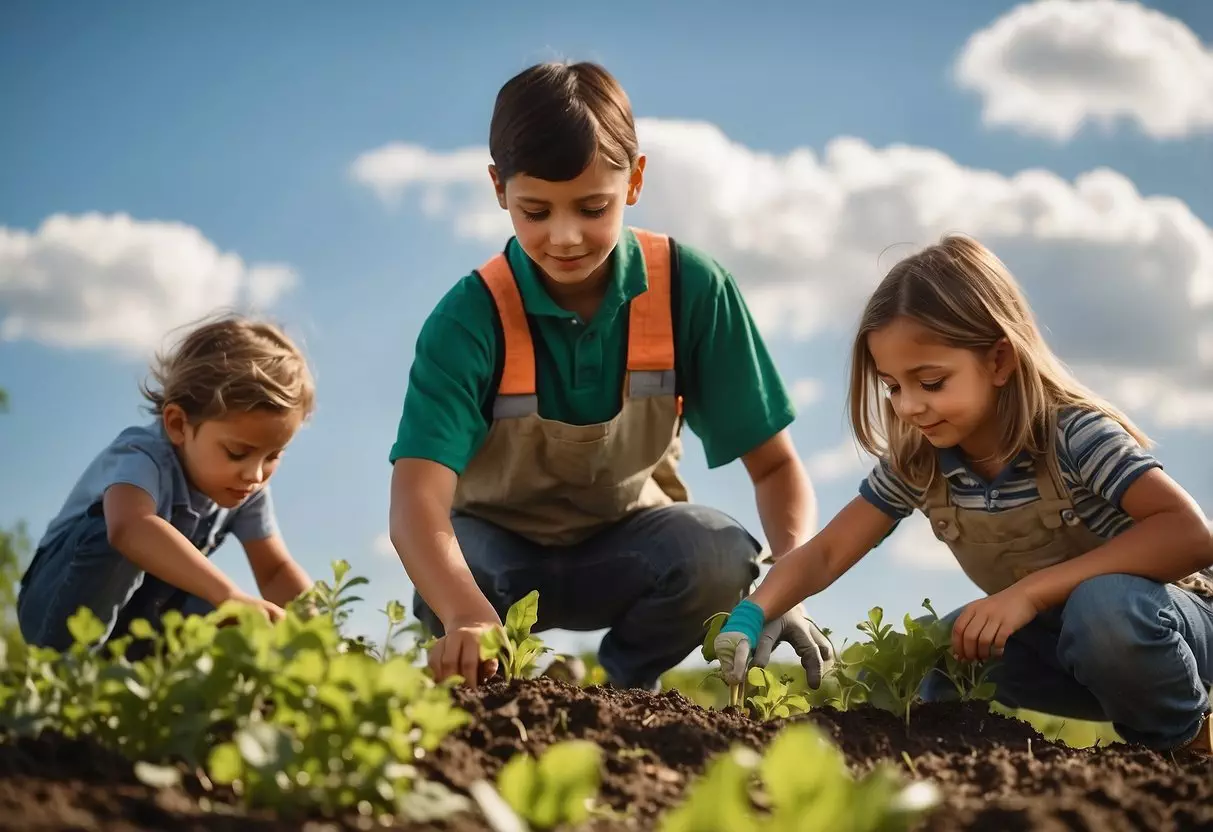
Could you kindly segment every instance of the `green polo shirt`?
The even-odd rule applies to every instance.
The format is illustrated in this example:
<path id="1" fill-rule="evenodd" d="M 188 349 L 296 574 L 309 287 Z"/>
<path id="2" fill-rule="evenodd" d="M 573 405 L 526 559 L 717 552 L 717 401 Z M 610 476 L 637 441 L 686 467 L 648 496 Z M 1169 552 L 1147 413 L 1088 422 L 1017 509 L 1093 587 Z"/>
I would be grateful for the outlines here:
<path id="1" fill-rule="evenodd" d="M 681 275 L 676 344 L 686 425 L 702 440 L 709 468 L 728 464 L 769 439 L 793 421 L 794 407 L 732 276 L 708 255 L 678 242 Z M 502 337 L 492 298 L 475 273 L 462 278 L 437 305 L 420 330 L 391 461 L 406 457 L 430 459 L 460 474 L 487 436 Z M 579 425 L 608 421 L 620 411 L 625 368 L 628 300 L 648 288 L 640 244 L 633 233 L 625 227 L 612 259 L 613 274 L 600 307 L 588 324 L 555 303 L 541 284 L 536 267 L 513 238 L 505 248 L 526 310 L 534 321 L 537 393 L 541 417 Z"/>

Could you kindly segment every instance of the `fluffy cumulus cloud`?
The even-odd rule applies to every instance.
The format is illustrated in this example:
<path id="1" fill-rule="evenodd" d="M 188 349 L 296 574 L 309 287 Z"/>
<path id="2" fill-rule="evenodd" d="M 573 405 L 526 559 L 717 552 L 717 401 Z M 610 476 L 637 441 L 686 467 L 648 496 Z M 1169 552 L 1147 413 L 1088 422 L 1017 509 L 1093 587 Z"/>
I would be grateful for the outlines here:
<path id="1" fill-rule="evenodd" d="M 93 214 L 49 216 L 34 232 L 0 226 L 0 337 L 4 340 L 30 339 L 66 348 L 102 348 L 140 355 L 158 346 L 171 329 L 223 308 L 268 308 L 296 283 L 296 276 L 290 267 L 279 264 L 246 264 L 237 254 L 222 251 L 195 227 L 175 222 L 137 220 L 125 214 Z"/>
<path id="2" fill-rule="evenodd" d="M 918 511 L 900 522 L 892 535 L 877 551 L 886 550 L 886 554 L 896 563 L 919 569 L 934 571 L 960 571 L 960 567 L 948 547 L 935 536 L 926 517 Z M 941 615 L 946 614 L 945 610 L 939 610 Z"/>
<path id="3" fill-rule="evenodd" d="M 711 252 L 735 274 L 760 325 L 772 338 L 847 337 L 868 294 L 896 259 L 953 231 L 975 235 L 1005 260 L 1023 284 L 1056 351 L 1102 393 L 1136 396 L 1144 408 L 1176 424 L 1209 423 L 1204 417 L 1213 411 L 1213 232 L 1180 199 L 1140 194 L 1131 181 L 1113 170 L 1096 168 L 1070 181 L 1044 170 L 1028 169 L 1011 176 L 964 166 L 935 149 L 900 145 L 877 148 L 853 136 L 833 139 L 821 153 L 802 147 L 781 155 L 751 150 L 708 123 L 644 119 L 637 125 L 648 162 L 644 194 L 628 221 L 660 229 Z M 450 226 L 457 237 L 496 248 L 511 233 L 507 214 L 498 207 L 484 172 L 488 157 L 485 147 L 443 152 L 397 143 L 366 153 L 353 164 L 352 175 L 389 203 L 412 197 L 427 216 Z"/>
<path id="4" fill-rule="evenodd" d="M 1043 0 L 1015 7 L 987 27 L 973 34 L 964 46 L 954 68 L 958 85 L 978 92 L 983 100 L 983 119 L 988 126 L 1009 126 L 1027 133 L 1063 140 L 1071 138 L 1087 123 L 1109 127 L 1119 121 L 1132 120 L 1145 133 L 1158 139 L 1172 139 L 1213 130 L 1213 53 L 1182 21 L 1125 0 Z"/>

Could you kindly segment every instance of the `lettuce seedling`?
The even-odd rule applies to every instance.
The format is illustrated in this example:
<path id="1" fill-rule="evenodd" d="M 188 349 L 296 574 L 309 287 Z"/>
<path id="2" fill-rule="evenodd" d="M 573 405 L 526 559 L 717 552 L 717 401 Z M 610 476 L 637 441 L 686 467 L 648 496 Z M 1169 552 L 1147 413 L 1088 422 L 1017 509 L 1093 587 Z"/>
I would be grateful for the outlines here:
<path id="1" fill-rule="evenodd" d="M 857 781 L 848 771 L 844 757 L 817 726 L 800 721 L 782 730 L 761 757 L 750 749 L 738 746 L 713 760 L 702 778 L 692 785 L 686 801 L 660 818 L 659 832 L 731 832 L 742 829 L 758 832 L 798 832 L 802 830 L 846 829 L 850 832 L 899 832 L 910 829 L 941 799 L 937 788 L 923 782 L 904 786 L 895 767 L 883 761 Z M 769 812 L 756 812 L 747 786 L 757 773 Z"/>
<path id="2" fill-rule="evenodd" d="M 790 693 L 790 677 L 777 678 L 773 673 L 765 668 L 754 666 L 747 671 L 747 679 L 750 686 L 763 691 L 750 697 L 746 700 L 753 715 L 758 719 L 764 722 L 788 717 L 796 714 L 808 712 L 810 708 L 809 702 L 804 695 Z"/>
<path id="3" fill-rule="evenodd" d="M 498 657 L 504 677 L 508 680 L 527 678 L 532 674 L 540 657 L 551 650 L 541 639 L 531 634 L 531 629 L 538 620 L 538 590 L 533 590 L 508 609 L 505 625 L 486 630 L 480 640 L 480 654 L 482 661 Z"/>
<path id="4" fill-rule="evenodd" d="M 704 660 L 710 663 L 718 660 L 714 643 L 728 617 L 729 612 L 718 612 L 704 622 L 706 630 L 701 650 Z M 706 675 L 704 681 L 709 678 L 717 678 L 729 688 L 729 706 L 741 707 L 745 700 L 746 690 L 746 681 L 744 676 L 739 684 L 732 684 L 725 678 L 722 670 L 718 669 Z"/>
<path id="5" fill-rule="evenodd" d="M 563 824 L 577 825 L 588 818 L 600 785 L 601 750 L 597 744 L 583 740 L 570 740 L 552 745 L 537 759 L 527 754 L 517 754 L 508 761 L 499 774 L 497 784 L 501 795 L 516 813 L 537 829 L 548 830 Z"/>

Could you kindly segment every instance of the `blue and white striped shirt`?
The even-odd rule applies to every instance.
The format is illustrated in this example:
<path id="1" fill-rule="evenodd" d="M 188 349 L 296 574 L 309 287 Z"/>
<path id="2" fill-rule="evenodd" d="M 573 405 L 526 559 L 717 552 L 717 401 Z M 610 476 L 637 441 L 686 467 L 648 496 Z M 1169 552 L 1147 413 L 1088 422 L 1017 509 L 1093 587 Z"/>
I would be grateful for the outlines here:
<path id="1" fill-rule="evenodd" d="M 1119 535 L 1133 524 L 1132 517 L 1121 509 L 1121 498 L 1132 483 L 1145 472 L 1162 464 L 1141 446 L 1118 422 L 1098 412 L 1069 408 L 1058 415 L 1056 446 L 1060 470 L 1077 514 L 1094 533 L 1106 539 Z M 1025 450 L 993 480 L 988 482 L 969 468 L 957 447 L 939 450 L 940 472 L 947 477 L 953 503 L 962 509 L 981 510 L 993 513 L 1015 508 L 1039 499 L 1033 460 Z M 860 486 L 860 495 L 893 518 L 905 518 L 920 506 L 925 492 L 910 487 L 894 473 L 885 460 L 880 460 Z"/>

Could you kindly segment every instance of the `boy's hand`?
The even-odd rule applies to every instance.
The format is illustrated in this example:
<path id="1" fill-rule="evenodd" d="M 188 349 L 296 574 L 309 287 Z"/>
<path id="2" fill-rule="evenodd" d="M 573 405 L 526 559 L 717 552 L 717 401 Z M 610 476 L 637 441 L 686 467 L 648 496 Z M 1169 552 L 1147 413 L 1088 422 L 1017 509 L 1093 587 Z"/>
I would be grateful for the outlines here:
<path id="1" fill-rule="evenodd" d="M 277 624 L 285 615 L 285 611 L 277 605 L 264 599 L 237 590 L 233 592 L 226 598 L 222 600 L 218 606 L 222 606 L 223 603 L 232 602 L 252 606 L 264 615 L 271 624 Z M 233 618 L 226 618 L 220 622 L 219 626 L 228 626 L 237 622 Z"/>
<path id="2" fill-rule="evenodd" d="M 970 661 L 1001 656 L 1008 637 L 1033 620 L 1039 611 L 1030 596 L 1016 584 L 1002 591 L 972 602 L 965 607 L 955 622 L 952 635 L 952 649 L 958 659 Z"/>
<path id="3" fill-rule="evenodd" d="M 480 656 L 480 638 L 483 633 L 501 625 L 497 622 L 478 621 L 452 625 L 443 637 L 438 638 L 429 651 L 428 665 L 436 682 L 440 682 L 452 675 L 459 675 L 472 687 L 495 674 L 498 667 L 498 661 L 495 657 L 483 661 Z"/>

